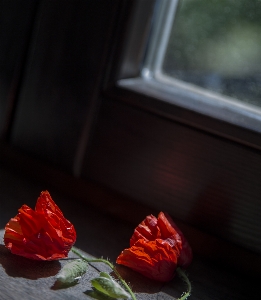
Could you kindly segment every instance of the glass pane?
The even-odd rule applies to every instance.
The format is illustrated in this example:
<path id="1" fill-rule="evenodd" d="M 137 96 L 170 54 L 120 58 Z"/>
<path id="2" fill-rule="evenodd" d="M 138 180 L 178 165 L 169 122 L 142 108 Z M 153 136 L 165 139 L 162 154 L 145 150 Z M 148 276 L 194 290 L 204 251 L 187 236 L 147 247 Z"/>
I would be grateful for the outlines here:
<path id="1" fill-rule="evenodd" d="M 228 96 L 256 105 L 261 106 L 261 0 L 180 0 L 175 19 L 172 28 L 163 64 L 163 73 L 173 77 Z"/>

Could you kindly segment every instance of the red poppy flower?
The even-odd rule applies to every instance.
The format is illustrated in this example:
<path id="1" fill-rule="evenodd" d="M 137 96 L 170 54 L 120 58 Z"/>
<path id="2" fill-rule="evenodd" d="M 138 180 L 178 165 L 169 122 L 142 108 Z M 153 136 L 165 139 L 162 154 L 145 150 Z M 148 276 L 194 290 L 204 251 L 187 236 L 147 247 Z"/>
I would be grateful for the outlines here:
<path id="1" fill-rule="evenodd" d="M 67 257 L 68 253 L 75 242 L 76 238 L 76 233 L 73 225 L 66 219 L 64 217 L 61 211 L 52 199 L 48 191 L 42 191 L 37 201 L 35 211 L 26 205 L 24 205 L 18 210 L 18 214 L 8 222 L 5 228 L 4 242 L 6 247 L 14 254 L 20 255 L 31 259 L 40 260 L 54 260 Z"/>
<path id="2" fill-rule="evenodd" d="M 160 239 L 164 240 L 177 252 L 178 260 L 177 265 L 186 268 L 191 263 L 192 259 L 192 251 L 190 246 L 188 242 L 181 231 L 174 222 L 168 214 L 160 212 L 157 218 L 152 215 L 147 216 L 136 228 L 130 240 L 130 246 L 133 246 L 140 239 L 147 241 L 152 241 L 156 239 Z"/>
<path id="3" fill-rule="evenodd" d="M 177 255 L 174 249 L 165 241 L 161 239 L 157 239 L 153 241 L 146 241 L 143 239 L 139 239 L 133 246 L 128 249 L 123 250 L 117 259 L 116 263 L 124 265 L 142 274 L 147 277 L 158 281 L 165 282 L 169 281 L 173 278 L 177 264 Z"/>

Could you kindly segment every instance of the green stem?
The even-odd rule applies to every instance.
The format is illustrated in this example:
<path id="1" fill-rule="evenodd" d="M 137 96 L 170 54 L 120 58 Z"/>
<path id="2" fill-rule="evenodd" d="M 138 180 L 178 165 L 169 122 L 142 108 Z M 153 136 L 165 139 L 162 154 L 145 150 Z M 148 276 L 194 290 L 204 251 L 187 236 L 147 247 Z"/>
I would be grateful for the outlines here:
<path id="1" fill-rule="evenodd" d="M 90 259 L 84 256 L 74 247 L 71 248 L 72 252 L 73 252 L 80 257 L 80 258 L 89 263 L 96 262 L 101 262 L 106 264 L 112 269 L 119 279 L 131 296 L 133 300 L 137 300 L 134 294 L 129 286 L 126 282 L 121 276 L 117 270 L 115 269 L 114 265 L 107 260 L 105 259 Z"/>
<path id="2" fill-rule="evenodd" d="M 191 284 L 187 276 L 184 271 L 180 268 L 176 268 L 178 269 L 176 270 L 180 278 L 186 282 L 188 289 L 186 293 L 184 294 L 179 298 L 176 300 L 186 300 L 191 294 L 191 288 L 192 290 Z"/>

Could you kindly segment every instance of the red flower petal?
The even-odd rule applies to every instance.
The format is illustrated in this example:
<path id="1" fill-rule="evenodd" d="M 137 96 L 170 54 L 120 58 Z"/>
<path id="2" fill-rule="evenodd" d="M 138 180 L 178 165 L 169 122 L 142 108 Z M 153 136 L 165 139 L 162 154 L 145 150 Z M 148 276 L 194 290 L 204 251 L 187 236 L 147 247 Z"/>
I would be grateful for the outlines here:
<path id="1" fill-rule="evenodd" d="M 159 238 L 168 242 L 171 247 L 176 251 L 178 258 L 178 265 L 183 267 L 187 267 L 191 263 L 192 259 L 192 251 L 190 246 L 186 239 L 181 231 L 173 221 L 169 215 L 162 212 L 160 212 L 157 218 L 152 215 L 146 217 L 136 228 L 130 240 L 130 246 L 135 245 L 138 240 L 142 239 L 145 241 L 151 241 L 155 240 Z"/>
<path id="2" fill-rule="evenodd" d="M 130 240 L 130 246 L 134 245 L 138 240 L 142 238 L 143 239 L 149 241 L 155 240 L 156 238 L 160 238 L 161 234 L 160 235 L 160 231 L 157 225 L 157 221 L 158 222 L 156 217 L 152 215 L 149 215 L 138 225 L 134 231 L 134 233 Z"/>
<path id="3" fill-rule="evenodd" d="M 14 254 L 20 255 L 31 259 L 42 260 L 53 260 L 67 257 L 68 253 L 75 242 L 76 238 L 76 233 L 73 225 L 69 221 L 65 219 L 61 211 L 52 199 L 48 191 L 43 191 L 37 201 L 35 211 L 26 205 L 24 205 L 18 210 L 18 214 L 8 222 L 5 228 L 4 242 L 7 248 Z"/>
<path id="4" fill-rule="evenodd" d="M 181 246 L 180 256 L 178 258 L 178 265 L 184 267 L 184 268 L 188 267 L 191 263 L 193 256 L 192 250 L 188 242 L 184 236 L 182 232 L 167 213 L 160 212 L 158 216 L 158 224 L 162 233 L 162 238 L 166 239 L 167 238 L 174 238 Z"/>
<path id="5" fill-rule="evenodd" d="M 145 276 L 154 280 L 165 282 L 169 281 L 173 278 L 177 264 L 177 257 L 176 253 L 168 243 L 160 239 L 156 239 L 155 241 L 147 241 L 140 239 L 131 248 L 123 250 L 117 259 L 116 263 L 124 265 L 144 275 Z"/>

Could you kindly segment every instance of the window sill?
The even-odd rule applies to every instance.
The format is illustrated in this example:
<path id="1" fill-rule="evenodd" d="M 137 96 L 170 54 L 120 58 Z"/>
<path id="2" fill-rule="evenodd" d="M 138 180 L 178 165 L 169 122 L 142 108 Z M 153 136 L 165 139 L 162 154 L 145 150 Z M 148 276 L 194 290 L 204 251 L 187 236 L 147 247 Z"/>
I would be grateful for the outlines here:
<path id="1" fill-rule="evenodd" d="M 261 150 L 261 128 L 260 124 L 261 120 L 261 113 L 253 107 L 238 103 L 234 103 L 225 98 L 226 106 L 224 106 L 224 102 L 213 94 L 209 93 L 201 94 L 197 93 L 193 90 L 185 89 L 182 85 L 178 84 L 175 86 L 167 86 L 160 83 L 154 79 L 133 78 L 131 79 L 123 79 L 118 81 L 116 86 L 107 90 L 106 95 L 123 101 L 129 104 L 151 112 L 160 116 L 192 127 L 197 129 L 202 130 L 251 147 Z M 211 102 L 211 97 L 215 100 Z"/>
<path id="2" fill-rule="evenodd" d="M 247 275 L 246 269 L 241 267 L 243 263 L 250 268 L 256 268 L 256 275 L 260 269 L 258 263 L 259 256 L 254 257 L 250 252 L 243 252 L 238 248 L 225 243 L 210 236 L 203 235 L 191 228 L 181 227 L 191 244 L 195 255 L 192 263 L 187 272 L 192 283 L 192 296 L 188 299 L 241 299 L 244 295 L 249 298 L 254 297 L 258 287 L 253 277 Z M 59 204 L 65 215 L 75 225 L 77 232 L 77 240 L 76 247 L 80 247 L 84 251 L 86 256 L 106 256 L 113 262 L 123 248 L 128 247 L 129 237 L 133 230 L 133 224 L 123 221 L 119 213 L 113 216 L 91 206 L 93 203 L 75 201 L 76 198 L 71 195 L 54 192 L 53 195 Z M 92 267 L 82 279 L 78 285 L 68 290 L 55 290 L 51 288 L 55 280 L 54 276 L 59 270 L 59 266 L 50 264 L 43 269 L 38 269 L 36 263 L 17 256 L 12 257 L 2 244 L 0 250 L 0 279 L 7 284 L 0 286 L 0 294 L 13 299 L 18 293 L 20 297 L 32 295 L 39 299 L 46 299 L 46 296 L 56 300 L 72 297 L 79 299 L 86 299 L 86 291 L 91 290 L 89 282 L 90 278 L 96 272 Z M 6 167 L 0 169 L 0 176 L 4 178 L 5 186 L 5 194 L 1 193 L 1 198 L 10 199 L 4 203 L 4 208 L 0 212 L 0 218 L 3 222 L 13 216 L 7 212 L 16 213 L 21 204 L 21 194 L 24 199 L 32 199 L 33 194 L 38 195 L 39 186 L 52 183 L 57 189 L 58 178 L 52 181 L 52 170 L 49 170 L 47 179 L 37 183 L 35 174 L 42 171 L 41 165 L 31 168 L 32 178 L 24 176 L 25 169 L 19 168 L 19 173 Z M 152 281 L 124 267 L 119 266 L 119 270 L 122 275 L 131 285 L 139 299 L 170 299 L 177 299 L 185 290 L 185 285 L 177 276 L 169 283 L 163 286 Z M 81 196 L 87 199 L 95 199 L 96 204 L 100 201 L 108 200 L 110 192 L 104 193 L 104 189 L 94 189 L 88 185 L 88 193 Z M 230 264 L 231 260 L 237 261 L 237 269 L 233 268 Z M 3 240 L 4 231 L 0 229 L 0 239 Z M 41 290 L 37 281 L 32 279 L 41 279 Z M 124 207 L 124 199 L 118 196 L 118 198 Z M 103 266 L 98 266 L 104 272 Z M 15 191 L 12 186 L 16 186 Z"/>

